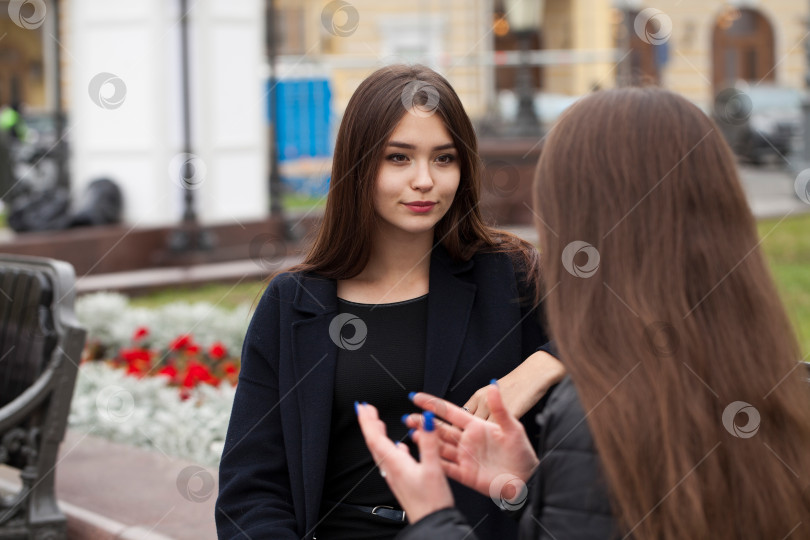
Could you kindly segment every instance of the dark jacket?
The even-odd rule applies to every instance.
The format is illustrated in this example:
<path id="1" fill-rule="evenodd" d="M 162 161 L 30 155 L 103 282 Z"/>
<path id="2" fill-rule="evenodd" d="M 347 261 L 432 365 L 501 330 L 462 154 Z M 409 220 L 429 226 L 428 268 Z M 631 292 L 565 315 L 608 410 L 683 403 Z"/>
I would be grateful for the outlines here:
<path id="1" fill-rule="evenodd" d="M 307 274 L 285 273 L 273 279 L 261 299 L 249 327 L 244 344 L 241 370 L 220 468 L 220 491 L 215 510 L 219 538 L 234 538 L 244 534 L 253 539 L 289 539 L 310 538 L 318 522 L 327 458 L 337 348 L 329 336 L 329 324 L 338 313 L 336 282 Z M 424 388 L 420 389 L 461 405 L 490 380 L 504 376 L 547 341 L 535 310 L 517 301 L 518 297 L 532 297 L 510 256 L 502 253 L 477 254 L 468 262 L 453 262 L 444 248 L 433 249 L 430 266 Z M 471 517 L 491 514 L 477 530 L 487 537 L 513 537 L 518 530 L 488 499 L 460 485 L 453 486 L 458 506 Z M 538 434 L 533 418 L 539 408 L 525 415 L 524 421 L 530 436 Z"/>
<path id="2" fill-rule="evenodd" d="M 541 430 L 538 454 L 542 460 L 528 485 L 528 502 L 520 519 L 520 540 L 536 539 L 549 540 L 593 540 L 617 537 L 607 489 L 600 471 L 600 464 L 586 420 L 585 415 L 570 377 L 566 378 L 553 389 L 544 410 L 537 418 Z M 489 538 L 470 527 L 462 514 L 455 507 L 432 513 L 404 530 L 397 536 L 397 540 L 441 539 L 445 540 Z"/>

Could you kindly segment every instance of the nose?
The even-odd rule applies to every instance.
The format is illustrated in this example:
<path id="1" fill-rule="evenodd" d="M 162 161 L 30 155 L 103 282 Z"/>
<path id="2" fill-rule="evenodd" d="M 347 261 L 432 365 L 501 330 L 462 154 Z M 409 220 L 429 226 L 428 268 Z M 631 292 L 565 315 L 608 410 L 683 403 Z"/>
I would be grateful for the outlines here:
<path id="1" fill-rule="evenodd" d="M 415 174 L 411 184 L 412 189 L 422 192 L 426 192 L 432 188 L 434 184 L 432 177 L 429 163 L 422 162 L 417 164 Z"/>

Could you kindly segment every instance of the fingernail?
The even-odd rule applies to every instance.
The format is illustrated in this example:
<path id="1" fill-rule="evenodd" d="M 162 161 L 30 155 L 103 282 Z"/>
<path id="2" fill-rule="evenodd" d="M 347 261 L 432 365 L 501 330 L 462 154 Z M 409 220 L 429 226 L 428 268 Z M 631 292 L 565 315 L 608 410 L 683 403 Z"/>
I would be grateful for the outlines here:
<path id="1" fill-rule="evenodd" d="M 490 382 L 490 384 L 498 386 L 498 382 L 497 379 L 492 379 Z"/>
<path id="2" fill-rule="evenodd" d="M 366 406 L 369 404 L 366 402 L 362 402 L 363 407 L 364 406 Z"/>
<path id="3" fill-rule="evenodd" d="M 410 392 L 408 395 L 409 400 L 413 401 L 414 398 L 416 394 L 416 392 Z"/>
<path id="4" fill-rule="evenodd" d="M 400 442 L 399 441 L 395 441 L 395 445 L 397 448 L 400 444 Z"/>
<path id="5" fill-rule="evenodd" d="M 414 429 L 410 429 L 407 434 L 407 438 L 408 437 L 412 439 L 413 434 L 415 430 Z"/>
<path id="6" fill-rule="evenodd" d="M 354 403 L 354 407 L 356 414 L 359 414 L 359 404 L 356 400 Z"/>
<path id="7" fill-rule="evenodd" d="M 432 432 L 434 429 L 434 413 L 428 411 L 423 414 L 424 422 L 424 430 L 427 432 Z"/>
<path id="8" fill-rule="evenodd" d="M 407 420 L 408 419 L 410 415 L 408 414 L 406 414 L 401 417 L 401 422 L 404 424 L 406 424 Z"/>

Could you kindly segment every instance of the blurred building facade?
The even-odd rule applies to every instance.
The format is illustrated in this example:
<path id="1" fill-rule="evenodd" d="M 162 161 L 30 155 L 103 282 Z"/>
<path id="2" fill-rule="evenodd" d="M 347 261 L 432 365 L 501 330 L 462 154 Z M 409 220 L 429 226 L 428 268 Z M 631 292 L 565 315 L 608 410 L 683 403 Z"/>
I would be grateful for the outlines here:
<path id="1" fill-rule="evenodd" d="M 528 55 L 521 55 L 509 23 L 508 0 L 413 0 L 407 3 L 372 0 L 197 0 L 190 3 L 192 66 L 191 95 L 194 150 L 206 168 L 206 180 L 194 188 L 199 214 L 204 220 L 223 221 L 263 217 L 267 210 L 268 91 L 271 72 L 280 80 L 319 78 L 328 81 L 333 129 L 358 83 L 373 70 L 391 62 L 424 63 L 445 74 L 457 90 L 470 115 L 477 120 L 502 116 L 521 63 L 528 59 L 533 89 L 539 95 L 579 96 L 594 89 L 629 84 L 657 83 L 687 96 L 708 111 L 716 94 L 740 81 L 802 88 L 807 68 L 804 51 L 810 2 L 799 0 L 544 0 L 542 19 Z M 125 184 L 128 222 L 154 224 L 175 222 L 181 213 L 182 190 L 172 178 L 176 157 L 181 153 L 178 33 L 179 0 L 58 0 L 62 17 L 37 19 L 39 6 L 52 13 L 55 0 L 0 1 L 0 106 L 18 98 L 29 110 L 54 108 L 56 82 L 51 75 L 60 49 L 62 99 L 68 115 L 73 186 L 80 188 L 95 177 L 108 176 Z M 127 88 L 123 102 L 105 101 L 114 96 L 119 79 Z M 271 61 L 266 30 L 276 42 L 275 61 Z M 93 93 L 96 75 L 110 74 Z M 59 44 L 53 42 L 57 23 L 62 34 Z"/>
<path id="2" fill-rule="evenodd" d="M 719 92 L 741 81 L 751 84 L 774 84 L 800 89 L 804 87 L 804 77 L 808 70 L 803 44 L 810 35 L 808 28 L 810 2 L 802 0 L 738 0 L 725 2 L 708 0 L 683 0 L 676 2 L 661 0 L 619 0 L 613 4 L 615 9 L 629 14 L 632 22 L 643 20 L 642 11 L 651 7 L 665 15 L 658 21 L 648 19 L 648 31 L 654 34 L 659 24 L 670 25 L 662 34 L 663 44 L 657 45 L 653 35 L 645 43 L 632 24 L 616 27 L 616 43 L 630 43 L 632 51 L 628 58 L 633 70 L 666 87 L 684 95 L 705 108 L 710 107 L 713 99 Z M 619 14 L 613 20 L 622 20 Z"/>

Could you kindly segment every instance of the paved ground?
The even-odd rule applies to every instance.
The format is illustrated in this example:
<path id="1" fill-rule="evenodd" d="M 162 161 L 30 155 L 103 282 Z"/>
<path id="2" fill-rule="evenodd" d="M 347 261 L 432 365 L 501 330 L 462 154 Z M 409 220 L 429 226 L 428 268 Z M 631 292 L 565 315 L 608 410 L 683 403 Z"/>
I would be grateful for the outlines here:
<path id="1" fill-rule="evenodd" d="M 810 206 L 799 199 L 795 191 L 795 176 L 779 167 L 771 165 L 762 167 L 746 166 L 740 166 L 741 179 L 747 195 L 752 211 L 757 218 L 781 217 L 789 213 L 801 213 L 810 212 Z"/>
<path id="2" fill-rule="evenodd" d="M 153 451 L 115 443 L 90 435 L 69 431 L 60 449 L 60 455 L 56 472 L 56 493 L 60 500 L 60 507 L 68 518 L 68 535 L 70 540 L 111 540 L 115 539 L 138 540 L 201 540 L 216 539 L 214 519 L 214 505 L 218 487 L 216 470 L 207 468 Z M 19 485 L 18 471 L 0 466 L 0 490 L 7 491 Z"/>

